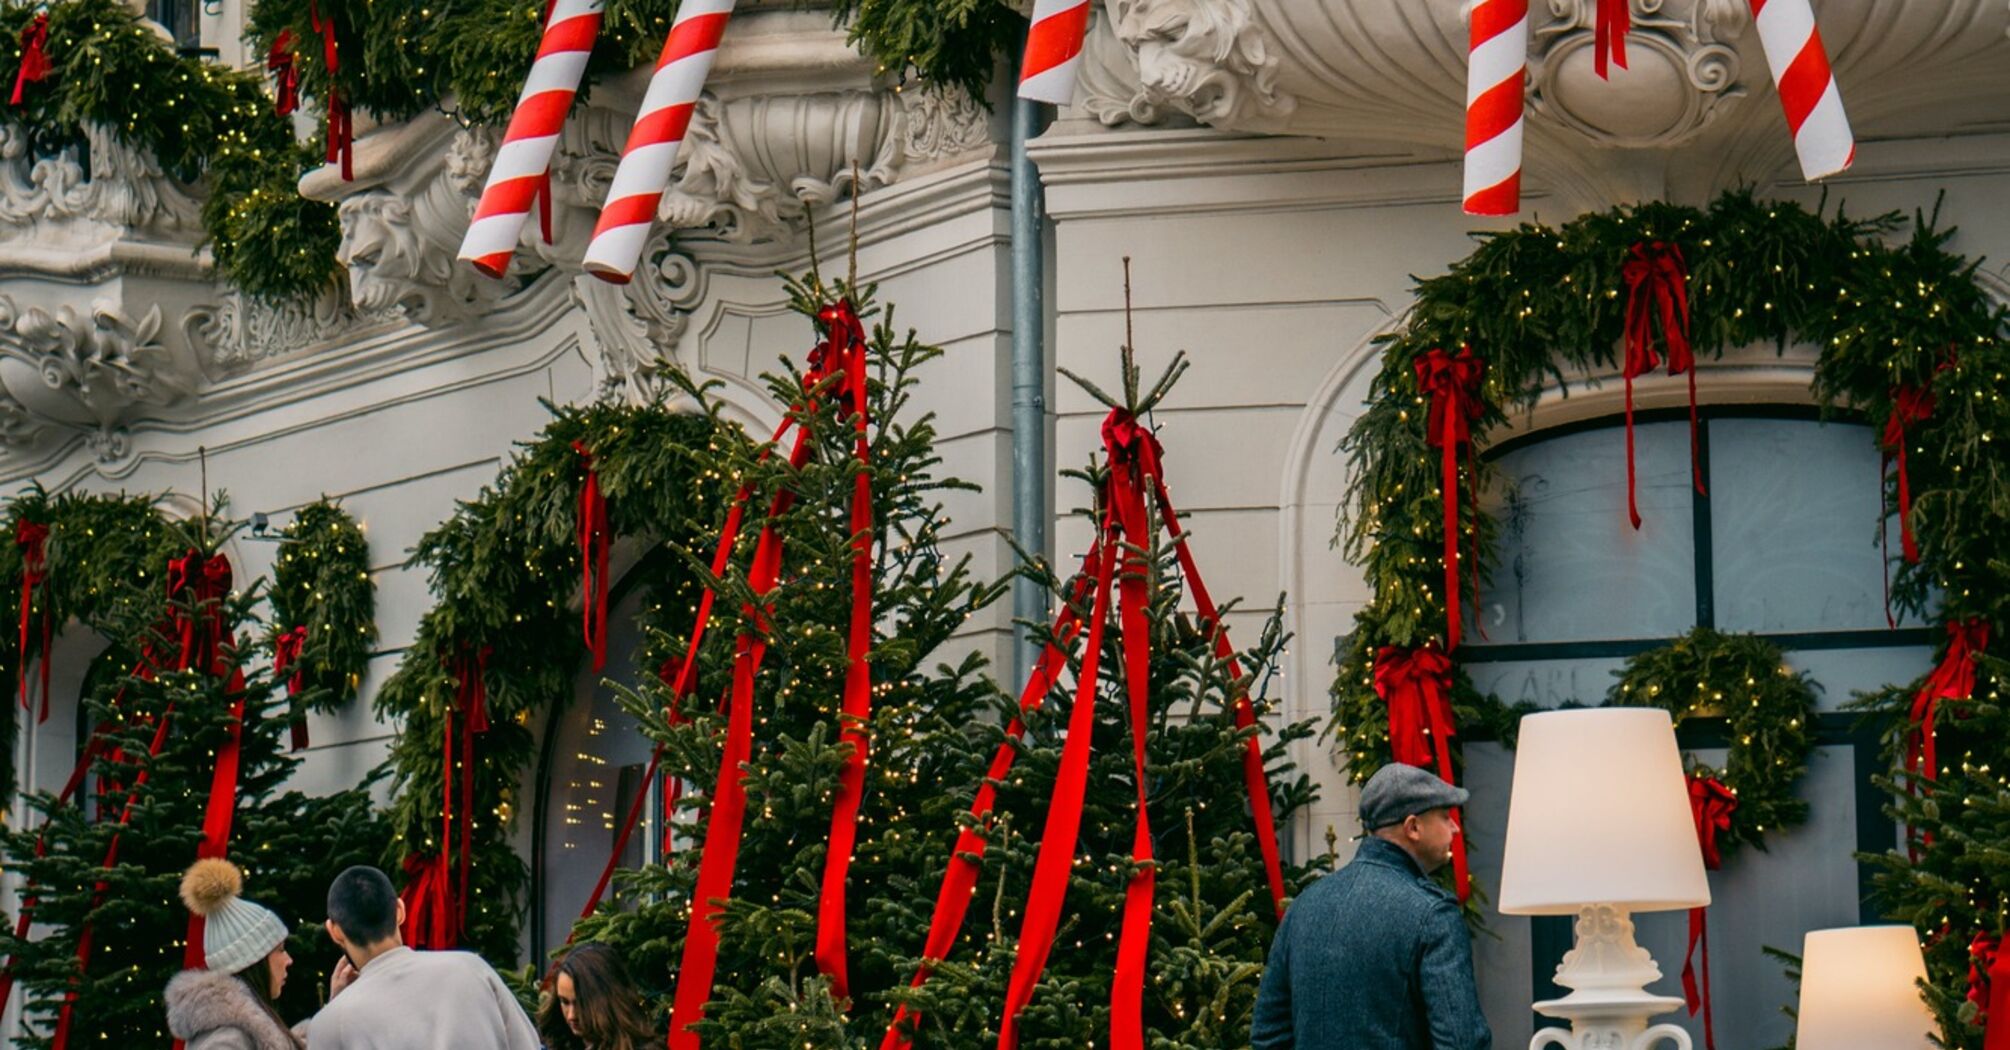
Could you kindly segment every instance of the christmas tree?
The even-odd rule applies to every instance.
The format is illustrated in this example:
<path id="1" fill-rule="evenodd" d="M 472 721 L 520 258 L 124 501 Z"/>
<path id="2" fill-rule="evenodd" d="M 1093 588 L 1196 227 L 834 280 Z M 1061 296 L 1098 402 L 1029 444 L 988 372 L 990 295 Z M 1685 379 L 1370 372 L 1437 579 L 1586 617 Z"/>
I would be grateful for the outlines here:
<path id="1" fill-rule="evenodd" d="M 1042 709 L 1026 712 L 1017 763 L 999 788 L 968 921 L 933 975 L 913 989 L 946 866 L 1018 706 L 989 680 L 978 656 L 946 663 L 940 654 L 961 623 L 1001 593 L 945 559 L 935 543 L 948 523 L 934 495 L 960 483 L 936 477 L 931 420 L 903 420 L 919 366 L 940 354 L 876 315 L 868 290 L 824 286 L 814 277 L 793 286 L 795 309 L 814 318 L 849 299 L 869 323 L 866 427 L 873 528 L 870 746 L 850 879 L 844 995 L 816 952 L 832 811 L 850 748 L 839 711 L 847 667 L 855 417 L 833 403 L 831 384 L 817 375 L 771 379 L 775 399 L 797 407 L 811 451 L 797 468 L 777 449 L 744 437 L 720 441 L 720 474 L 751 494 L 733 566 L 746 566 L 759 544 L 754 525 L 779 493 L 790 499 L 772 525 L 783 542 L 780 581 L 757 603 L 760 581 L 733 567 L 713 580 L 721 596 L 697 661 L 697 687 L 678 705 L 672 684 L 650 683 L 625 702 L 666 754 L 665 769 L 689 785 L 679 806 L 677 854 L 618 879 L 616 899 L 575 928 L 575 939 L 614 943 L 667 1017 L 678 983 L 727 721 L 713 703 L 731 688 L 736 635 L 750 633 L 773 641 L 757 681 L 758 717 L 743 782 L 746 818 L 730 900 L 717 914 L 718 960 L 704 1019 L 691 1026 L 709 1047 L 879 1047 L 899 1006 L 919 1015 L 903 1023 L 921 1047 L 973 1047 L 995 1040 L 1014 955 L 1013 943 L 1060 757 L 1070 689 L 1056 688 Z M 1258 729 L 1237 727 L 1231 700 L 1250 680 L 1232 676 L 1208 631 L 1182 613 L 1175 548 L 1161 541 L 1147 553 L 1158 569 L 1144 614 L 1151 640 L 1148 778 L 1159 868 L 1146 1021 L 1162 1046 L 1208 1048 L 1241 1044 L 1276 916 L 1243 785 L 1243 743 Z M 1125 710 L 1121 701 L 1096 704 L 1093 765 L 1062 943 L 1023 1019 L 1023 1046 L 1081 1048 L 1104 1040 L 1137 795 Z M 1274 614 L 1240 666 L 1266 672 L 1284 642 Z M 1122 696 L 1121 632 L 1109 630 L 1099 681 L 1105 692 Z M 688 623 L 659 622 L 656 653 L 674 670 L 683 656 Z M 1301 777 L 1270 796 L 1277 821 L 1312 797 Z M 1280 777 L 1284 746 L 1313 732 L 1308 723 L 1267 739 L 1266 760 Z M 1046 579 L 1087 618 L 1084 586 Z"/>
<path id="2" fill-rule="evenodd" d="M 143 501 L 124 500 L 101 516 L 131 518 L 116 532 L 75 526 L 84 516 L 57 512 L 50 557 L 51 577 L 99 588 L 114 599 L 92 603 L 94 626 L 112 642 L 90 671 L 83 700 L 91 728 L 84 747 L 90 776 L 72 799 L 44 792 L 29 796 L 30 825 L 0 835 L 0 853 L 24 879 L 35 922 L 26 938 L 0 934 L 20 994 L 28 994 L 29 1046 L 140 1045 L 167 1041 L 160 991 L 184 965 L 190 917 L 177 898 L 177 882 L 199 852 L 225 853 L 246 871 L 246 894 L 295 924 L 287 946 L 295 961 L 280 1006 L 290 1019 L 313 1013 L 337 954 L 320 927 L 328 879 L 347 864 L 376 862 L 386 850 L 387 831 L 370 810 L 366 786 L 320 799 L 282 790 L 294 762 L 283 753 L 287 706 L 284 685 L 263 670 L 270 653 L 254 645 L 262 584 L 234 588 L 229 562 L 218 551 L 229 530 L 207 517 L 192 523 L 162 522 Z M 236 754 L 235 788 L 217 775 Z"/>

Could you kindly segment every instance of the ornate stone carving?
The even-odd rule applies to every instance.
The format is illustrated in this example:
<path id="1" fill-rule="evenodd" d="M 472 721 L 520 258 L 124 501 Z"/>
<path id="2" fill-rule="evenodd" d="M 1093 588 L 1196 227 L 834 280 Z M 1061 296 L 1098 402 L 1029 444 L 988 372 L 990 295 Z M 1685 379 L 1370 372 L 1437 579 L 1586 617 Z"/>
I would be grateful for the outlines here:
<path id="1" fill-rule="evenodd" d="M 644 248 L 642 265 L 628 286 L 616 286 L 586 274 L 573 279 L 573 296 L 584 310 L 600 350 L 596 364 L 599 393 L 605 399 L 626 393 L 642 399 L 661 394 L 663 370 L 689 328 L 689 312 L 704 296 L 703 272 L 693 259 L 675 248 L 673 230 L 660 225 Z"/>
<path id="2" fill-rule="evenodd" d="M 1531 62 L 1531 102 L 1535 110 L 1599 144 L 1631 147 L 1676 145 L 1694 137 L 1722 112 L 1721 105 L 1746 93 L 1740 79 L 1740 57 L 1726 42 L 1735 39 L 1748 20 L 1743 7 L 1725 0 L 1702 0 L 1673 13 L 1665 0 L 1634 0 L 1634 20 L 1627 40 L 1629 67 L 1604 81 L 1592 72 L 1597 0 L 1547 0 L 1554 20 L 1537 29 L 1538 53 Z"/>
<path id="3" fill-rule="evenodd" d="M 1090 112 L 1105 123 L 1159 123 L 1170 113 L 1184 114 L 1205 123 L 1258 131 L 1283 130 L 1298 101 L 1279 87 L 1279 52 L 1248 0 L 1106 0 L 1105 12 L 1113 38 L 1130 54 L 1136 79 L 1127 99 L 1121 92 L 1130 77 L 1109 75 L 1108 61 L 1090 63 L 1100 68 L 1088 78 Z"/>
<path id="4" fill-rule="evenodd" d="M 38 307 L 19 308 L 11 297 L 0 296 L 0 387 L 10 403 L 0 427 L 11 445 L 33 440 L 36 431 L 52 426 L 82 431 L 102 461 L 123 457 L 128 446 L 124 426 L 142 406 L 166 406 L 181 400 L 192 390 L 194 378 L 159 341 L 163 314 L 157 304 L 136 320 L 107 301 L 99 301 L 86 316 L 67 304 L 51 312 Z"/>
<path id="5" fill-rule="evenodd" d="M 90 170 L 86 172 L 74 146 L 36 157 L 29 129 L 16 125 L 0 126 L 0 224 L 19 227 L 39 222 L 94 220 L 110 226 L 158 233 L 195 231 L 199 225 L 199 203 L 165 174 L 151 156 L 128 146 L 100 124 L 84 124 L 84 153 L 88 153 Z"/>
<path id="6" fill-rule="evenodd" d="M 684 229 L 711 227 L 721 239 L 741 243 L 778 236 L 802 226 L 806 208 L 824 205 L 846 194 L 890 184 L 906 155 L 900 133 L 900 106 L 892 92 L 860 90 L 720 99 L 709 94 L 702 96 L 680 153 L 682 173 L 662 201 L 659 214 L 671 226 Z"/>
<path id="7" fill-rule="evenodd" d="M 990 145 L 992 138 L 990 115 L 980 103 L 965 90 L 954 87 L 932 86 L 901 92 L 903 145 L 906 159 L 914 164 L 947 160 Z"/>
<path id="8" fill-rule="evenodd" d="M 360 313 L 351 303 L 332 290 L 309 301 L 272 304 L 245 296 L 233 289 L 226 292 L 217 303 L 194 306 L 184 316 L 180 325 L 190 345 L 202 355 L 207 366 L 223 373 L 239 372 L 263 360 L 280 357 L 318 344 L 326 344 L 358 328 L 395 323 L 403 319 L 403 313 L 395 306 L 372 313 Z"/>

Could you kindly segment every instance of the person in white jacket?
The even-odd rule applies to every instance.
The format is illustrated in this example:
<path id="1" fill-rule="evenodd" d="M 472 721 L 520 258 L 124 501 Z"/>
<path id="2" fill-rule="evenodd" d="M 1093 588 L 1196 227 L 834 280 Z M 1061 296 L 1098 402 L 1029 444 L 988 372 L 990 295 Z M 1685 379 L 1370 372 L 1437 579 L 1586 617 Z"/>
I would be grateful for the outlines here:
<path id="1" fill-rule="evenodd" d="M 400 933 L 405 909 L 389 879 L 378 869 L 358 865 L 340 873 L 329 888 L 327 931 L 346 956 L 331 980 L 331 998 L 308 1026 L 307 1050 L 537 1050 L 539 1041 L 530 1019 L 493 969 L 476 954 L 462 951 L 415 951 L 403 945 Z"/>

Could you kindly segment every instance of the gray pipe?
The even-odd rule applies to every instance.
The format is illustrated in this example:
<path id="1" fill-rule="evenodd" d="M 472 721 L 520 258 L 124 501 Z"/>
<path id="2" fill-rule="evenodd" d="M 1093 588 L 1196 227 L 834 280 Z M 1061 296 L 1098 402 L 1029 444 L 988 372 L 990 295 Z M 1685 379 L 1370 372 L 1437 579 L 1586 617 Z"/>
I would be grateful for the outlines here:
<path id="1" fill-rule="evenodd" d="M 1040 132 L 1042 104 L 1016 97 L 1013 101 L 1010 149 L 1012 306 L 1012 441 L 1013 533 L 1024 552 L 1037 558 L 1047 554 L 1047 487 L 1044 334 L 1044 199 L 1038 173 L 1028 153 L 1028 142 Z M 1037 581 L 1020 577 L 1013 585 L 1013 615 L 1019 621 L 1041 621 L 1045 616 L 1048 595 Z M 1014 683 L 1024 682 L 1038 658 L 1039 649 L 1022 622 L 1014 628 Z"/>

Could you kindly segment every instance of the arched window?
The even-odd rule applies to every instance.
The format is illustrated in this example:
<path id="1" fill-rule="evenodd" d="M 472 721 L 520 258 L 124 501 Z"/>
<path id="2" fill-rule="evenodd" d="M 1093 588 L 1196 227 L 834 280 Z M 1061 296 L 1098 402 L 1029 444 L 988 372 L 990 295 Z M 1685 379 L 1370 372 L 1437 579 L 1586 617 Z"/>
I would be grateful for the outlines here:
<path id="1" fill-rule="evenodd" d="M 1742 1046 L 1781 1045 L 1792 1031 L 1780 1008 L 1793 1002 L 1794 988 L 1764 947 L 1798 953 L 1805 930 L 1878 920 L 1869 880 L 1853 855 L 1890 849 L 1895 834 L 1870 775 L 1878 769 L 1877 740 L 1841 710 L 1853 693 L 1916 677 L 1929 665 L 1932 637 L 1917 625 L 1886 626 L 1879 548 L 1880 458 L 1869 426 L 1820 420 L 1811 408 L 1731 405 L 1704 408 L 1695 453 L 1705 492 L 1693 486 L 1687 410 L 1636 414 L 1639 531 L 1626 520 L 1625 439 L 1620 418 L 1608 417 L 1520 436 L 1486 450 L 1505 482 L 1483 498 L 1501 525 L 1493 576 L 1483 591 L 1459 657 L 1479 688 L 1510 702 L 1600 704 L 1624 660 L 1699 625 L 1768 637 L 1820 685 L 1818 742 L 1799 792 L 1812 804 L 1808 823 L 1769 839 L 1767 851 L 1741 850 L 1711 880 L 1715 902 L 1709 913 L 1715 1021 Z M 1572 939 L 1569 919 L 1492 918 L 1499 938 L 1476 941 L 1486 1007 L 1501 1046 L 1528 1041 L 1532 1021 L 1527 1004 L 1565 994 L 1550 978 Z M 1513 755 L 1496 744 L 1467 742 L 1474 868 L 1486 885 L 1497 885 Z M 1663 967 L 1662 992 L 1677 995 L 1688 927 L 1680 912 L 1636 916 L 1640 941 Z M 1692 719 L 1678 731 L 1683 745 L 1709 764 L 1722 764 L 1726 739 L 1722 720 Z M 1701 1018 L 1663 1017 L 1687 1025 L 1701 1046 Z"/>

